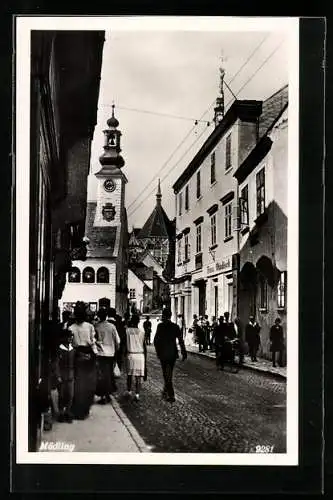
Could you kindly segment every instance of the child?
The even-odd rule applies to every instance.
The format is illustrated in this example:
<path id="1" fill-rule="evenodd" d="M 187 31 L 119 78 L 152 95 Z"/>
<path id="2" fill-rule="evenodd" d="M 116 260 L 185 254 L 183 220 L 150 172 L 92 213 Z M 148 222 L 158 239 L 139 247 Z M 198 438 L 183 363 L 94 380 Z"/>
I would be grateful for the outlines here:
<path id="1" fill-rule="evenodd" d="M 75 351 L 72 342 L 72 332 L 66 329 L 62 331 L 62 338 L 58 347 L 57 351 L 55 367 L 55 373 L 57 378 L 59 395 L 59 412 L 58 421 L 72 423 L 73 419 L 72 411 L 72 407 L 74 392 L 74 361 Z"/>

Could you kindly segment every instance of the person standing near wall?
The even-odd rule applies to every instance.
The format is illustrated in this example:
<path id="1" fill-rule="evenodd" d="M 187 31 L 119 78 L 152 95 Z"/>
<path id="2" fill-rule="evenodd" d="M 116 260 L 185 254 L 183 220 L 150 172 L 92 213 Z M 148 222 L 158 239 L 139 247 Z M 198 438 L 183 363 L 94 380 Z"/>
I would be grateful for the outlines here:
<path id="1" fill-rule="evenodd" d="M 248 344 L 249 348 L 249 354 L 251 358 L 251 361 L 256 362 L 257 360 L 257 352 L 261 343 L 260 338 L 260 328 L 259 324 L 255 320 L 254 316 L 252 314 L 249 319 L 249 323 L 246 325 L 245 334 L 245 339 Z"/>
<path id="2" fill-rule="evenodd" d="M 281 325 L 281 319 L 277 317 L 274 324 L 270 330 L 270 337 L 271 347 L 270 347 L 272 354 L 272 361 L 273 367 L 276 367 L 276 355 L 278 352 L 278 359 L 277 361 L 279 366 L 282 367 L 283 365 L 284 338 L 283 329 Z"/>

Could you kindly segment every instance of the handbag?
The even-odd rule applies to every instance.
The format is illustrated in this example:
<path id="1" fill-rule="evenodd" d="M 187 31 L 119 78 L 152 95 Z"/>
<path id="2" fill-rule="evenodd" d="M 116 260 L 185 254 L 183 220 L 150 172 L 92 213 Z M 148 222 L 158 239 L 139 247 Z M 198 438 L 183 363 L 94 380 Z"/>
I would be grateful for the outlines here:
<path id="1" fill-rule="evenodd" d="M 115 378 L 119 378 L 121 376 L 121 372 L 120 370 L 117 362 L 115 362 L 113 370 L 114 376 Z"/>

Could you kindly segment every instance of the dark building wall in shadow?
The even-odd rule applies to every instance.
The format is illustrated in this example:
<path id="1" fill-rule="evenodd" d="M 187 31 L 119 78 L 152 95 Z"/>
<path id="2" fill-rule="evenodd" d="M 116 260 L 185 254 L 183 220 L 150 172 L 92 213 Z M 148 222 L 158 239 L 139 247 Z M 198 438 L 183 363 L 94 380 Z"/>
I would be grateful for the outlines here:
<path id="1" fill-rule="evenodd" d="M 250 314 L 254 314 L 261 327 L 262 356 L 270 357 L 269 331 L 276 317 L 280 316 L 286 336 L 286 310 L 278 309 L 278 283 L 281 271 L 287 271 L 287 217 L 274 200 L 268 206 L 265 212 L 265 216 L 261 223 L 256 224 L 254 228 L 242 238 L 244 243 L 241 242 L 240 257 L 239 292 L 239 316 L 243 325 L 247 324 Z M 267 297 L 266 307 L 262 302 L 262 291 L 261 280 L 266 283 Z"/>

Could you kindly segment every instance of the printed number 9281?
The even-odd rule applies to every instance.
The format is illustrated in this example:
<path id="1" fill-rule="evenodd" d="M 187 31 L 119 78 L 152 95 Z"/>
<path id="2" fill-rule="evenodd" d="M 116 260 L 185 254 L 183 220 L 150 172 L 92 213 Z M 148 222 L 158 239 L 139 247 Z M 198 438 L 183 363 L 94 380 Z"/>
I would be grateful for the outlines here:
<path id="1" fill-rule="evenodd" d="M 256 448 L 256 453 L 272 453 L 274 449 L 274 445 L 257 445 Z"/>

